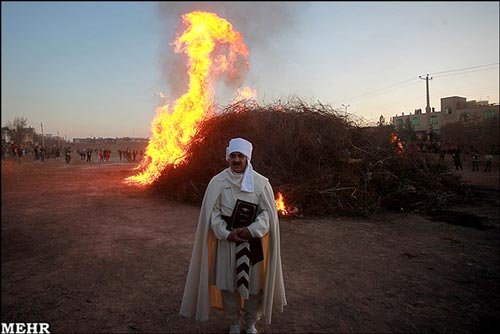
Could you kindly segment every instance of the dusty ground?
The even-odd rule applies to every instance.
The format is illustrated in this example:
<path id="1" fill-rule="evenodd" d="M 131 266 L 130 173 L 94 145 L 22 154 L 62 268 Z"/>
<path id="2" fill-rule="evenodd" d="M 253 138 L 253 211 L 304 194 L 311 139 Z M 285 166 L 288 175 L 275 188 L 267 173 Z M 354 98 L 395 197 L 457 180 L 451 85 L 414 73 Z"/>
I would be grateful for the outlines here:
<path id="1" fill-rule="evenodd" d="M 124 185 L 121 180 L 134 173 L 133 165 L 117 161 L 104 165 L 74 160 L 68 165 L 61 159 L 36 162 L 25 159 L 19 165 L 12 161 L 2 162 L 2 194 L 1 247 L 2 271 L 1 322 L 50 322 L 52 333 L 227 332 L 228 326 L 221 311 L 214 311 L 211 321 L 199 323 L 181 317 L 178 313 L 192 248 L 199 207 L 165 201 L 144 190 Z M 259 326 L 266 332 L 292 332 L 462 333 L 495 332 L 500 328 L 499 311 L 500 301 L 498 167 L 491 174 L 470 172 L 462 172 L 465 182 L 482 186 L 475 189 L 478 200 L 470 205 L 451 208 L 440 216 L 430 217 L 408 213 L 385 213 L 369 219 L 281 219 L 282 257 L 288 303 L 284 313 L 275 315 L 271 326 Z M 446 220 L 474 225 L 470 227 L 449 224 Z"/>

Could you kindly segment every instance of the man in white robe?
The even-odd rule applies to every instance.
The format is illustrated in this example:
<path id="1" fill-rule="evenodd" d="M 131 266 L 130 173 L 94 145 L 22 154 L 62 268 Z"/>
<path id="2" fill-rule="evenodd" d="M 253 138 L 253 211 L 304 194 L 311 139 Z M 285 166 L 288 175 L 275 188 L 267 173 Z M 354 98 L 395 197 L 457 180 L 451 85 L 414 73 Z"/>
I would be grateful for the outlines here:
<path id="1" fill-rule="evenodd" d="M 265 323 L 270 324 L 273 311 L 282 312 L 286 301 L 281 262 L 280 249 L 279 221 L 275 204 L 273 191 L 268 179 L 254 171 L 251 164 L 252 144 L 243 138 L 233 138 L 226 150 L 226 156 L 229 166 L 211 180 L 208 186 L 202 203 L 192 255 L 181 306 L 180 314 L 201 321 L 209 320 L 210 307 L 224 307 L 226 317 L 232 321 L 230 332 L 240 333 L 240 306 L 243 305 L 247 333 L 257 333 L 255 323 L 263 316 Z M 237 287 L 236 266 L 236 243 L 250 242 L 253 248 L 255 238 L 259 238 L 263 258 L 250 264 L 248 292 L 244 293 Z M 225 218 L 231 216 L 237 199 L 258 205 L 256 220 L 247 227 L 239 228 L 229 231 Z M 255 249 L 251 249 L 250 253 L 254 253 Z"/>

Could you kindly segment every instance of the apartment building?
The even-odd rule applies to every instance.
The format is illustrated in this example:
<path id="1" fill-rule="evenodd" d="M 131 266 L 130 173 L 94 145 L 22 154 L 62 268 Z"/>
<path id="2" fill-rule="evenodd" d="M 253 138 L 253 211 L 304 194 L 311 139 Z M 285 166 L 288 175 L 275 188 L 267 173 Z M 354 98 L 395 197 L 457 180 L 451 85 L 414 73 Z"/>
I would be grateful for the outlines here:
<path id="1" fill-rule="evenodd" d="M 441 98 L 441 111 L 435 111 L 433 107 L 430 113 L 422 113 L 422 109 L 416 109 L 415 112 L 408 115 L 403 114 L 399 116 L 397 115 L 391 118 L 391 122 L 395 126 L 397 130 L 403 129 L 404 126 L 408 121 L 418 135 L 423 136 L 433 133 L 439 134 L 441 127 L 449 123 L 462 122 L 477 122 L 486 119 L 499 118 L 500 109 L 498 104 L 491 104 L 487 101 L 474 101 L 476 100 L 467 101 L 465 97 L 453 96 L 449 97 Z"/>

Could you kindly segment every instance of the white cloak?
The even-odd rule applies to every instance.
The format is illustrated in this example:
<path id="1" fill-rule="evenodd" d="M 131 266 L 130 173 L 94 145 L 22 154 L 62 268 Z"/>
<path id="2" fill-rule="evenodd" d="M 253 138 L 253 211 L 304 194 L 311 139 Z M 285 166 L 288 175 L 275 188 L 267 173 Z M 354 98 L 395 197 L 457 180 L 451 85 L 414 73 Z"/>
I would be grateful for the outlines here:
<path id="1" fill-rule="evenodd" d="M 210 307 L 217 307 L 222 308 L 222 301 L 221 292 L 216 286 L 217 240 L 210 226 L 212 211 L 216 201 L 229 181 L 230 168 L 227 168 L 217 175 L 213 177 L 208 186 L 204 196 L 200 212 L 193 250 L 180 310 L 181 315 L 201 321 L 209 320 Z M 267 207 L 263 208 L 269 213 L 269 232 L 261 239 L 264 256 L 264 274 L 265 279 L 263 289 L 263 319 L 266 324 L 271 324 L 272 312 L 276 311 L 283 312 L 283 307 L 287 304 L 286 300 L 281 261 L 280 246 L 279 221 L 272 188 L 267 178 L 253 171 L 254 183 L 254 191 L 261 199 L 261 203 Z"/>

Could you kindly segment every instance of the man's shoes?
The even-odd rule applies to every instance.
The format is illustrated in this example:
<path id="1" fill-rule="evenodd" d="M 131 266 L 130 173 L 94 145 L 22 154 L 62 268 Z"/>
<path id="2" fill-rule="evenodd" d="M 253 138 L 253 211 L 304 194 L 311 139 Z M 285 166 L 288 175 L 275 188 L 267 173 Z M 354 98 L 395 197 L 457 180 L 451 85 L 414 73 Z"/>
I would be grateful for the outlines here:
<path id="1" fill-rule="evenodd" d="M 246 333 L 249 334 L 257 334 L 258 332 L 255 326 L 255 324 L 251 324 L 247 326 Z"/>
<path id="2" fill-rule="evenodd" d="M 232 334 L 240 334 L 241 331 L 240 326 L 239 324 L 235 324 L 231 325 L 229 333 Z"/>

